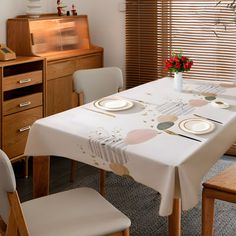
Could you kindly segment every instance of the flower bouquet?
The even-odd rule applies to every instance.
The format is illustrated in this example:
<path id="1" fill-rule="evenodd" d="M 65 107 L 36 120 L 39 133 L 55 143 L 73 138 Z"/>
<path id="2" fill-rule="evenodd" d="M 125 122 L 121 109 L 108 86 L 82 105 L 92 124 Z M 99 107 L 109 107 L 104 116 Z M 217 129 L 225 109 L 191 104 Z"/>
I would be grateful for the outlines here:
<path id="1" fill-rule="evenodd" d="M 177 91 L 181 91 L 182 89 L 182 72 L 189 71 L 191 68 L 194 62 L 187 57 L 182 55 L 182 52 L 176 53 L 177 52 L 173 52 L 170 58 L 165 60 L 165 68 L 167 71 L 174 72 L 175 74 L 174 82 L 174 86 Z"/>

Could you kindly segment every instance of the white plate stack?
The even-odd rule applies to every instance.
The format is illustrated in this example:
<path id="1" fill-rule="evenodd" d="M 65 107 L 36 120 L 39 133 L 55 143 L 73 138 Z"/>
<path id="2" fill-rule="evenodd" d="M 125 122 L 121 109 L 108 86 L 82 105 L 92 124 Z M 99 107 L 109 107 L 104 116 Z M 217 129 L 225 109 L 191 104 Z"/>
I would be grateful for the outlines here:
<path id="1" fill-rule="evenodd" d="M 31 17 L 39 17 L 41 15 L 42 11 L 42 4 L 41 0 L 28 0 L 27 3 L 27 10 L 26 14 L 30 16 Z"/>

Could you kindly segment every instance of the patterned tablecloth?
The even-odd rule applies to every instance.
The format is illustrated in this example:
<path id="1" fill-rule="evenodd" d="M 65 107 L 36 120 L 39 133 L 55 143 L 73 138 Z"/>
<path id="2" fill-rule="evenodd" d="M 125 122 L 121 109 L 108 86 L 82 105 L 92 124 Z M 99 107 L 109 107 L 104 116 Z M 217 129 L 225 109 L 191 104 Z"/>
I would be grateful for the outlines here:
<path id="1" fill-rule="evenodd" d="M 111 96 L 118 99 L 127 99 L 133 102 L 134 106 L 126 110 L 105 112 L 98 108 L 92 103 L 38 120 L 32 126 L 29 134 L 25 151 L 25 155 L 57 155 L 80 161 L 115 173 L 119 175 L 129 175 L 136 181 L 154 189 L 161 193 L 160 215 L 164 216 L 172 213 L 173 197 L 180 197 L 182 201 L 182 208 L 186 210 L 195 206 L 198 201 L 198 193 L 202 178 L 210 168 L 232 144 L 236 139 L 236 84 L 185 80 L 183 93 L 175 92 L 173 88 L 173 82 L 171 78 L 165 78 L 136 87 Z M 189 118 L 196 118 L 195 114 L 222 122 L 222 124 L 214 122 L 215 129 L 205 134 L 191 134 L 180 129 L 180 122 Z M 227 109 L 222 109 L 212 105 L 212 101 L 224 102 L 230 105 Z M 200 140 L 200 142 L 176 135 L 169 134 L 164 130 L 168 130 Z"/>

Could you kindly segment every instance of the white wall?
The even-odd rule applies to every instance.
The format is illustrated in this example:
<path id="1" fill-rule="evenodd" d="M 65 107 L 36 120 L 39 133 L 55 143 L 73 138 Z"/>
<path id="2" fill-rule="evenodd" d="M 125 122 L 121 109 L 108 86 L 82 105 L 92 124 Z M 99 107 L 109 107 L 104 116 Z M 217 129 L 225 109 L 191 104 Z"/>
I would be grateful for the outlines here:
<path id="1" fill-rule="evenodd" d="M 6 41 L 6 22 L 8 18 L 14 18 L 15 16 L 25 14 L 26 10 L 26 6 L 27 0 L 1 0 L 0 11 L 0 43 L 5 43 Z M 43 5 L 42 7 L 42 11 L 47 12 L 52 12 L 54 9 L 54 5 L 56 5 L 56 0 L 42 0 Z"/>
<path id="2" fill-rule="evenodd" d="M 120 3 L 125 2 L 120 0 L 79 0 L 78 10 L 79 8 L 79 14 L 87 14 L 89 18 L 90 30 L 91 39 L 94 44 L 104 47 L 104 66 L 119 66 L 124 72 L 125 64 L 125 12 L 120 12 L 119 7 Z"/>
<path id="3" fill-rule="evenodd" d="M 89 19 L 90 31 L 91 40 L 93 44 L 100 46 L 104 48 L 104 66 L 119 66 L 124 72 L 125 64 L 125 13 L 120 11 L 119 12 L 120 4 L 124 4 L 125 0 L 64 0 L 63 3 L 68 6 L 68 11 L 71 7 L 72 3 L 75 3 L 79 15 L 80 14 L 87 14 Z M 12 18 L 17 15 L 24 14 L 26 10 L 26 0 L 1 0 L 0 15 L 0 42 L 6 42 L 6 21 L 8 18 Z M 56 12 L 56 0 L 42 0 L 43 6 L 43 12 Z"/>

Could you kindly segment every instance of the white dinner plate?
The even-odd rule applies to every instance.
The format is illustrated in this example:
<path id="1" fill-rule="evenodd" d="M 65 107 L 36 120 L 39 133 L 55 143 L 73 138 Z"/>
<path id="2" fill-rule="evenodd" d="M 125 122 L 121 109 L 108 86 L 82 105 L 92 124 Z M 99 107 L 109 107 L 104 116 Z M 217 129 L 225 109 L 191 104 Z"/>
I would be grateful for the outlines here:
<path id="1" fill-rule="evenodd" d="M 215 128 L 215 124 L 207 120 L 199 118 L 191 118 L 184 120 L 179 123 L 179 128 L 186 132 L 196 134 L 204 134 L 212 132 Z"/>
<path id="2" fill-rule="evenodd" d="M 128 109 L 132 107 L 133 106 L 133 102 L 130 101 L 125 99 L 113 98 L 104 98 L 95 102 L 94 105 L 98 108 L 109 111 L 119 111 Z"/>

